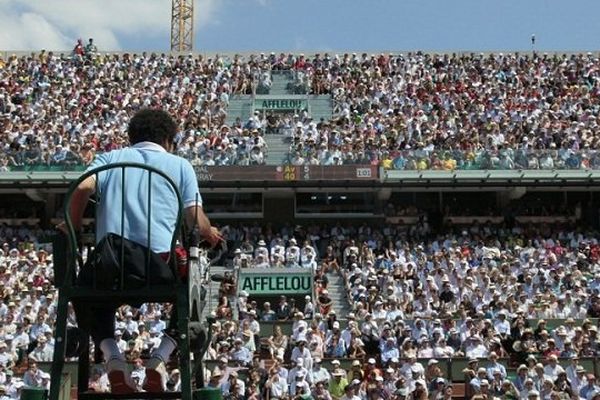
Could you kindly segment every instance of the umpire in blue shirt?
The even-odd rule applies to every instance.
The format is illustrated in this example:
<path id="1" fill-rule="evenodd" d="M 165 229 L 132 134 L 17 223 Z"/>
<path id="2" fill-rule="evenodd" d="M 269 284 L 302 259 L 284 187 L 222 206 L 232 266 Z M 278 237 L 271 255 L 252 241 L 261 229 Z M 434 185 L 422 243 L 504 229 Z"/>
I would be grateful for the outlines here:
<path id="1" fill-rule="evenodd" d="M 98 205 L 96 238 L 98 242 L 111 233 L 121 235 L 121 207 L 124 207 L 125 224 L 122 236 L 132 242 L 145 246 L 149 243 L 152 251 L 164 258 L 168 258 L 177 218 L 177 197 L 170 187 L 162 178 L 152 179 L 152 205 L 148 204 L 148 179 L 143 170 L 132 168 L 127 170 L 127 179 L 125 187 L 125 201 L 123 206 L 120 169 L 109 170 L 90 177 L 82 182 L 74 192 L 69 212 L 76 230 L 80 230 L 87 202 L 97 187 L 103 196 Z M 196 174 L 188 161 L 171 153 L 175 148 L 174 140 L 177 132 L 177 124 L 165 110 L 143 109 L 136 113 L 130 122 L 128 129 L 130 147 L 99 154 L 88 168 L 93 169 L 104 165 L 123 162 L 147 164 L 161 170 L 175 182 L 183 200 L 186 225 L 190 227 L 196 225 L 202 238 L 214 247 L 223 239 L 218 230 L 213 227 L 203 211 Z M 135 391 L 135 386 L 131 379 L 124 356 L 120 352 L 114 339 L 115 311 L 119 304 L 99 304 L 91 309 L 82 309 L 75 304 L 79 325 L 88 326 L 95 343 L 100 346 L 107 364 L 108 375 L 113 393 L 127 393 Z M 176 339 L 170 336 L 176 331 L 176 310 L 174 310 L 162 341 L 146 364 L 146 377 L 143 387 L 145 391 L 155 392 L 165 390 L 167 378 L 165 363 L 176 346 Z M 147 238 L 149 222 L 151 226 L 151 239 Z M 148 221 L 148 209 L 151 205 L 151 220 Z"/>

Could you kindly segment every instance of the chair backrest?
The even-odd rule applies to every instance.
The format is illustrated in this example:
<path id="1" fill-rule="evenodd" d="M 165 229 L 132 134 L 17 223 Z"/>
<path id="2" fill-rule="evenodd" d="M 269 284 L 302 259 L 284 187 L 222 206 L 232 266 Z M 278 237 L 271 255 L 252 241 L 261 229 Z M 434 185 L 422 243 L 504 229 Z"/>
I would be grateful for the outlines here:
<path id="1" fill-rule="evenodd" d="M 99 218 L 120 218 L 120 232 L 110 231 L 121 237 L 125 237 L 124 233 L 130 228 L 132 217 L 128 215 L 131 207 L 139 206 L 135 218 L 139 219 L 140 215 L 145 215 L 145 234 L 138 232 L 141 236 L 146 238 L 146 243 L 136 243 L 145 247 L 146 253 L 145 277 L 149 280 L 152 251 L 152 229 L 153 207 L 166 205 L 153 203 L 153 201 L 165 202 L 164 198 L 154 199 L 158 187 L 164 192 L 165 188 L 172 193 L 173 199 L 177 203 L 169 206 L 174 211 L 173 231 L 170 244 L 170 253 L 169 262 L 175 275 L 177 274 L 176 262 L 174 252 L 178 239 L 185 240 L 184 235 L 180 235 L 182 226 L 183 202 L 177 186 L 171 178 L 163 172 L 156 168 L 145 164 L 135 163 L 114 163 L 95 168 L 81 175 L 70 187 L 66 197 L 65 206 L 65 220 L 68 232 L 69 247 L 63 287 L 72 285 L 75 274 L 74 266 L 78 262 L 82 265 L 78 247 L 77 238 L 70 212 L 74 192 L 79 185 L 90 177 L 95 176 L 95 189 L 96 203 L 94 204 L 95 212 L 96 235 L 98 235 L 99 223 Z M 124 251 L 125 241 L 120 240 L 120 268 L 124 271 Z M 121 275 L 121 289 L 123 289 L 123 275 Z M 108 204 L 108 197 L 112 198 L 112 204 Z M 96 236 L 96 244 L 102 238 Z M 133 189 L 128 185 L 136 185 Z M 104 214 L 100 215 L 101 207 Z M 139 220 L 136 227 L 140 227 Z"/>

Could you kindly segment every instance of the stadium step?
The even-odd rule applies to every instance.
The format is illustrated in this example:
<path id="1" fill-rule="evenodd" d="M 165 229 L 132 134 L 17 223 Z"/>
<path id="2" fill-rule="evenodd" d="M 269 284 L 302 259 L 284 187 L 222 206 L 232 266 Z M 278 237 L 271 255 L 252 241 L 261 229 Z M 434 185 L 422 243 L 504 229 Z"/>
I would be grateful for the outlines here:
<path id="1" fill-rule="evenodd" d="M 346 293 L 344 281 L 341 275 L 337 273 L 332 273 L 327 275 L 329 280 L 328 289 L 329 295 L 333 302 L 333 308 L 338 316 L 342 318 L 346 318 L 346 317 L 352 310 Z"/>
<path id="2" fill-rule="evenodd" d="M 313 118 L 313 121 L 317 122 L 322 119 L 327 121 L 331 120 L 333 111 L 332 99 L 330 95 L 313 95 L 309 97 L 309 104 L 311 117 Z"/>
<path id="3" fill-rule="evenodd" d="M 289 149 L 290 145 L 288 140 L 283 135 L 277 134 L 268 134 L 263 137 L 268 147 L 268 154 L 266 160 L 266 165 L 279 165 L 286 164 L 288 159 Z"/>
<path id="4" fill-rule="evenodd" d="M 288 89 L 288 85 L 292 83 L 293 81 L 292 77 L 286 73 L 272 73 L 272 84 L 269 93 L 271 95 L 285 95 L 290 94 Z"/>
<path id="5" fill-rule="evenodd" d="M 206 296 L 206 304 L 204 308 L 203 312 L 201 316 L 201 321 L 205 320 L 207 316 L 209 316 L 211 312 L 215 311 L 219 301 L 219 294 L 220 282 L 215 282 L 211 281 L 208 288 L 208 292 Z M 233 269 L 227 267 L 214 265 L 210 267 L 210 274 L 224 275 L 225 272 L 232 272 Z M 233 303 L 231 306 L 234 307 Z"/>
<path id="6" fill-rule="evenodd" d="M 242 123 L 245 123 L 253 112 L 253 101 L 251 95 L 237 95 L 230 98 L 229 104 L 227 110 L 226 124 L 230 125 L 234 123 L 238 117 L 241 119 Z"/>

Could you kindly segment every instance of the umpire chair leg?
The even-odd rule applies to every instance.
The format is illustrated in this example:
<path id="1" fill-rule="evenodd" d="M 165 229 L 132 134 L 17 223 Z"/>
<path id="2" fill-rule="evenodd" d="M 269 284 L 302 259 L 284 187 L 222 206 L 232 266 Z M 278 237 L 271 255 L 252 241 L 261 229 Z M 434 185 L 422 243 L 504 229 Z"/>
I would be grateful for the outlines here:
<path id="1" fill-rule="evenodd" d="M 51 371 L 50 400 L 58 400 L 60 395 L 61 382 L 65 356 L 66 344 L 67 312 L 68 314 L 68 300 L 66 296 L 59 293 L 59 298 L 57 308 L 56 330 L 55 337 L 55 343 Z"/>
<path id="2" fill-rule="evenodd" d="M 178 338 L 179 350 L 179 360 L 181 375 L 181 400 L 192 400 L 191 371 L 189 329 L 188 325 L 189 319 L 189 307 L 190 307 L 186 288 L 182 291 L 181 287 L 177 296 L 178 308 L 178 328 L 180 337 Z"/>
<path id="3" fill-rule="evenodd" d="M 82 393 L 88 391 L 89 387 L 90 365 L 90 338 L 87 329 L 83 335 L 81 346 L 81 350 L 78 359 L 78 393 Z"/>

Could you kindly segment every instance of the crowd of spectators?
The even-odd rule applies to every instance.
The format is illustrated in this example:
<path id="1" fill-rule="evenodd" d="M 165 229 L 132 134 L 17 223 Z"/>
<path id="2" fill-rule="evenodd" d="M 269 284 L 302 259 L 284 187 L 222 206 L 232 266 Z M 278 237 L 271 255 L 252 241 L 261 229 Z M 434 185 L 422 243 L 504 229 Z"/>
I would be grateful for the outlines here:
<path id="1" fill-rule="evenodd" d="M 467 358 L 468 366 L 464 371 L 469 396 L 523 399 L 552 397 L 591 399 L 600 394 L 593 372 L 579 363 L 580 358 L 597 357 L 600 352 L 597 319 L 600 315 L 600 247 L 595 232 L 579 231 L 570 226 L 467 227 L 433 237 L 425 232 L 407 232 L 392 226 L 337 226 L 288 229 L 276 232 L 258 227 L 234 230 L 229 234 L 241 244 L 235 251 L 234 268 L 307 267 L 294 255 L 303 249 L 317 255 L 316 272 L 317 298 L 314 307 L 299 308 L 294 300 L 282 296 L 273 304 L 248 297 L 248 293 L 230 290 L 236 283 L 229 280 L 215 312 L 222 321 L 213 325 L 214 338 L 208 356 L 219 363 L 211 383 L 230 396 L 233 384 L 239 396 L 341 398 L 344 394 L 361 398 L 440 398 L 451 389 L 438 363 L 457 357 Z M 350 312 L 346 315 L 336 315 L 341 303 L 324 313 L 321 302 L 327 302 L 327 282 L 332 273 L 341 273 L 345 280 Z M 248 368 L 249 380 L 243 386 L 232 372 Z M 340 369 L 339 359 L 357 359 L 349 369 Z M 274 361 L 267 370 L 260 364 L 263 353 Z M 274 328 L 273 334 L 259 336 L 262 324 Z M 292 323 L 292 333 L 282 334 L 281 326 Z M 417 359 L 425 359 L 426 368 Z"/>
<path id="2" fill-rule="evenodd" d="M 357 396 L 362 399 L 440 398 L 452 394 L 452 386 L 438 364 L 447 358 L 466 357 L 469 366 L 464 372 L 469 395 L 508 398 L 540 398 L 556 393 L 561 397 L 593 399 L 598 389 L 591 374 L 577 360 L 600 355 L 596 318 L 600 317 L 600 246 L 595 233 L 566 225 L 516 226 L 512 228 L 491 225 L 448 228 L 443 234 L 433 234 L 425 219 L 419 226 L 348 224 L 273 227 L 262 225 L 229 226 L 224 232 L 231 250 L 231 272 L 224 281 L 215 313 L 218 319 L 212 326 L 213 340 L 205 357 L 218 365 L 204 371 L 210 386 L 220 387 L 227 398 L 337 398 Z M 53 286 L 53 253 L 40 240 L 47 232 L 35 227 L 0 226 L 0 285 L 3 301 L 0 305 L 0 390 L 15 399 L 23 386 L 47 387 L 50 376 L 39 369 L 37 363 L 51 360 L 57 292 Z M 261 268 L 299 267 L 315 270 L 316 299 L 279 298 L 273 305 L 237 291 L 234 280 L 236 268 Z M 142 359 L 159 343 L 170 305 L 145 303 L 140 309 L 124 305 L 118 310 L 116 339 L 133 364 L 133 376 L 141 385 L 144 371 Z M 348 304 L 336 303 L 328 296 L 328 281 L 335 273 L 343 277 Z M 99 391 L 109 390 L 105 372 L 95 369 L 90 386 Z M 179 370 L 170 370 L 169 390 L 178 389 Z M 13 374 L 22 365 L 28 366 L 22 377 Z M 68 324 L 76 325 L 75 315 L 71 311 Z M 553 319 L 560 319 L 559 326 L 547 326 Z M 284 324 L 292 325 L 289 333 L 281 328 Z M 335 313 L 349 308 L 348 314 Z"/>
<path id="3" fill-rule="evenodd" d="M 324 165 L 351 163 L 373 163 L 396 169 L 562 169 L 597 168 L 599 160 L 595 151 L 599 143 L 595 134 L 598 124 L 598 57 L 590 53 L 577 55 L 505 54 L 460 54 L 432 55 L 419 53 L 370 55 L 366 54 L 318 55 L 289 67 L 310 73 L 313 94 L 331 93 L 335 105 L 333 121 L 300 120 L 292 136 L 291 161 L 297 164 L 312 163 Z"/>
<path id="4" fill-rule="evenodd" d="M 191 160 L 194 165 L 248 165 L 263 164 L 267 149 L 256 117 L 230 125 L 225 124 L 229 99 L 232 95 L 252 92 L 265 67 L 264 61 L 253 57 L 245 60 L 238 56 L 231 59 L 217 55 L 213 58 L 198 56 L 176 56 L 161 54 L 103 54 L 85 51 L 80 42 L 71 56 L 44 51 L 26 56 L 11 56 L 0 64 L 0 146 L 3 150 L 0 159 L 0 169 L 5 170 L 35 166 L 74 166 L 90 164 L 96 152 L 108 151 L 127 145 L 126 125 L 134 112 L 143 107 L 160 107 L 171 113 L 180 124 L 180 133 L 177 137 L 177 153 Z"/>
<path id="5" fill-rule="evenodd" d="M 139 107 L 161 107 L 172 113 L 181 125 L 177 152 L 199 165 L 251 165 L 264 163 L 267 153 L 264 137 L 265 131 L 274 132 L 272 115 L 255 113 L 248 120 L 225 124 L 231 95 L 269 93 L 273 74 L 284 73 L 294 77 L 289 93 L 330 94 L 335 107 L 332 120 L 313 121 L 307 110 L 277 119 L 275 131 L 283 133 L 291 139 L 289 162 L 296 165 L 377 164 L 389 169 L 595 169 L 600 166 L 599 143 L 595 133 L 598 127 L 598 57 L 590 53 L 574 55 L 547 54 L 456 54 L 434 55 L 419 53 L 367 55 L 345 54 L 304 56 L 291 54 L 236 56 L 176 56 L 161 54 L 99 54 L 92 43 L 79 43 L 72 55 L 42 52 L 25 56 L 12 56 L 0 63 L 0 143 L 5 151 L 0 159 L 0 168 L 5 170 L 33 165 L 77 165 L 90 163 L 95 152 L 106 151 L 126 145 L 125 123 Z"/>

